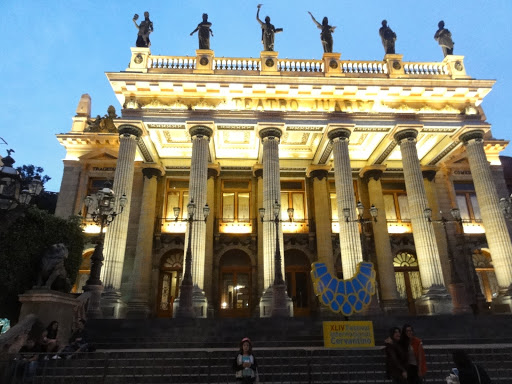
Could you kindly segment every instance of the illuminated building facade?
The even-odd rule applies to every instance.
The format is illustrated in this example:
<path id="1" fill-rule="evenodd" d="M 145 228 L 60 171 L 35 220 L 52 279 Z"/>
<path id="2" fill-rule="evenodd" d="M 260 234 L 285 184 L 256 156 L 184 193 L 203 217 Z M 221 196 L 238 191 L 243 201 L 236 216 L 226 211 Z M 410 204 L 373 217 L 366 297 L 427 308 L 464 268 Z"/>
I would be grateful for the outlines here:
<path id="1" fill-rule="evenodd" d="M 373 261 L 378 275 L 378 309 L 385 312 L 423 314 L 462 313 L 490 307 L 493 312 L 511 312 L 512 248 L 507 221 L 499 208 L 499 198 L 509 196 L 499 155 L 509 141 L 494 139 L 480 104 L 495 81 L 472 79 L 466 72 L 462 56 L 448 55 L 441 63 L 405 63 L 400 54 L 387 54 L 382 61 L 343 61 L 337 53 L 325 53 L 322 60 L 281 60 L 276 52 L 262 52 L 260 58 L 216 58 L 212 50 L 198 50 L 195 57 L 154 56 L 148 48 L 133 48 L 128 69 L 106 74 L 123 109 L 121 118 L 90 119 L 91 99 L 83 94 L 70 132 L 57 136 L 67 152 L 57 214 L 66 217 L 83 209 L 83 199 L 100 188 L 105 180 L 113 181 L 115 193 L 125 193 L 130 204 L 106 232 L 102 277 L 107 301 L 117 303 L 111 311 L 105 306 L 106 317 L 173 317 L 173 304 L 179 294 L 188 237 L 186 218 L 187 205 L 192 198 L 199 213 L 207 202 L 211 212 L 206 222 L 195 223 L 191 234 L 192 270 L 196 298 L 198 316 L 232 317 L 269 316 L 264 296 L 273 281 L 276 236 L 280 244 L 284 273 L 294 316 L 310 316 L 321 311 L 311 286 L 310 264 L 322 260 L 338 278 L 351 278 L 361 260 Z M 260 220 L 258 208 L 264 208 L 268 219 L 275 201 L 280 203 L 281 224 L 276 235 L 274 223 Z M 88 259 L 95 244 L 88 244 L 76 290 L 80 290 L 88 273 Z M 454 221 L 449 210 L 459 208 L 462 222 Z M 99 231 L 85 216 L 86 233 Z M 377 220 L 372 220 L 368 209 L 373 205 L 378 209 Z M 357 206 L 359 200 L 365 208 L 359 217 Z M 181 208 L 175 221 L 175 207 Z"/>

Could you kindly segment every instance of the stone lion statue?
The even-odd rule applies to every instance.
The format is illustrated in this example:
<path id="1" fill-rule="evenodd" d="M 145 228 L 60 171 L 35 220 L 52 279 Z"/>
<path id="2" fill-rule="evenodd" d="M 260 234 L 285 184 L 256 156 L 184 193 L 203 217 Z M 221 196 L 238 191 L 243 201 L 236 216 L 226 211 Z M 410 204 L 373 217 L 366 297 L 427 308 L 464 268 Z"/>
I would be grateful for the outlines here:
<path id="1" fill-rule="evenodd" d="M 62 242 L 57 244 L 53 244 L 42 256 L 37 286 L 48 289 L 53 289 L 64 292 L 70 292 L 71 284 L 68 278 L 64 263 L 68 256 L 68 249 Z"/>

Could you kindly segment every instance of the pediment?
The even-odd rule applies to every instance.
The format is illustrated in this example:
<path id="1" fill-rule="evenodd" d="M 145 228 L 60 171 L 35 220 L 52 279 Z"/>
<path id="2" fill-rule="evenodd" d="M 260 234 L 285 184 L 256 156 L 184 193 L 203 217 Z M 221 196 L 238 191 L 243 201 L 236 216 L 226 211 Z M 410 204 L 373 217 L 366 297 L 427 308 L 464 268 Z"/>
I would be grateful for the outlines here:
<path id="1" fill-rule="evenodd" d="M 85 160 L 89 161 L 92 160 L 117 160 L 118 157 L 116 153 L 112 151 L 106 150 L 102 150 L 100 151 L 93 151 L 86 154 L 82 156 L 80 156 L 80 160 L 84 161 Z"/>

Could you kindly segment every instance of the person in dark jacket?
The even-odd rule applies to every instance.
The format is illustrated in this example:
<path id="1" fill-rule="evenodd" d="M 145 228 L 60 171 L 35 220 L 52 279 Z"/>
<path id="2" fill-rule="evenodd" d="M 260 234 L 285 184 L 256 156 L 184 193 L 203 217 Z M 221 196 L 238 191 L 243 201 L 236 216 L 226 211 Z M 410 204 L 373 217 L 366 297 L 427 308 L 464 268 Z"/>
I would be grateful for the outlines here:
<path id="1" fill-rule="evenodd" d="M 483 368 L 473 362 L 467 353 L 463 350 L 455 350 L 452 354 L 453 360 L 458 371 L 458 376 L 460 384 L 493 384 L 487 373 Z"/>
<path id="2" fill-rule="evenodd" d="M 399 343 L 401 334 L 400 328 L 394 327 L 390 329 L 389 337 L 385 341 L 386 365 L 386 370 L 388 378 L 392 379 L 394 384 L 403 384 L 407 383 L 407 356 L 404 352 Z"/>

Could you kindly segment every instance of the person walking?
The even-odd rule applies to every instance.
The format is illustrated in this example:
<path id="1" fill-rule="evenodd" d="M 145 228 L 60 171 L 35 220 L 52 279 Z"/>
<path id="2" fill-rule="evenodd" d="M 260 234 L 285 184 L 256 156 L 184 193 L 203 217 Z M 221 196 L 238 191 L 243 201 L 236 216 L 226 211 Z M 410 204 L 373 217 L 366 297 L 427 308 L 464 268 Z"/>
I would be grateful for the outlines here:
<path id="1" fill-rule="evenodd" d="M 390 328 L 389 337 L 385 341 L 386 365 L 386 369 L 387 377 L 391 379 L 394 384 L 407 384 L 407 355 L 401 347 L 399 343 L 400 341 L 401 333 L 400 328 L 396 327 Z"/>
<path id="2" fill-rule="evenodd" d="M 407 384 L 421 384 L 424 377 L 427 371 L 426 360 L 422 342 L 419 338 L 415 337 L 413 327 L 409 324 L 405 324 L 402 329 L 400 341 L 400 345 L 404 353 L 406 353 L 407 359 Z"/>
<path id="3" fill-rule="evenodd" d="M 246 337 L 241 340 L 240 345 L 240 349 L 238 354 L 233 363 L 233 368 L 235 371 L 236 381 L 240 383 L 246 384 L 250 384 L 259 382 L 258 373 L 257 368 L 258 368 L 256 360 L 252 353 L 252 344 L 249 338 Z"/>

